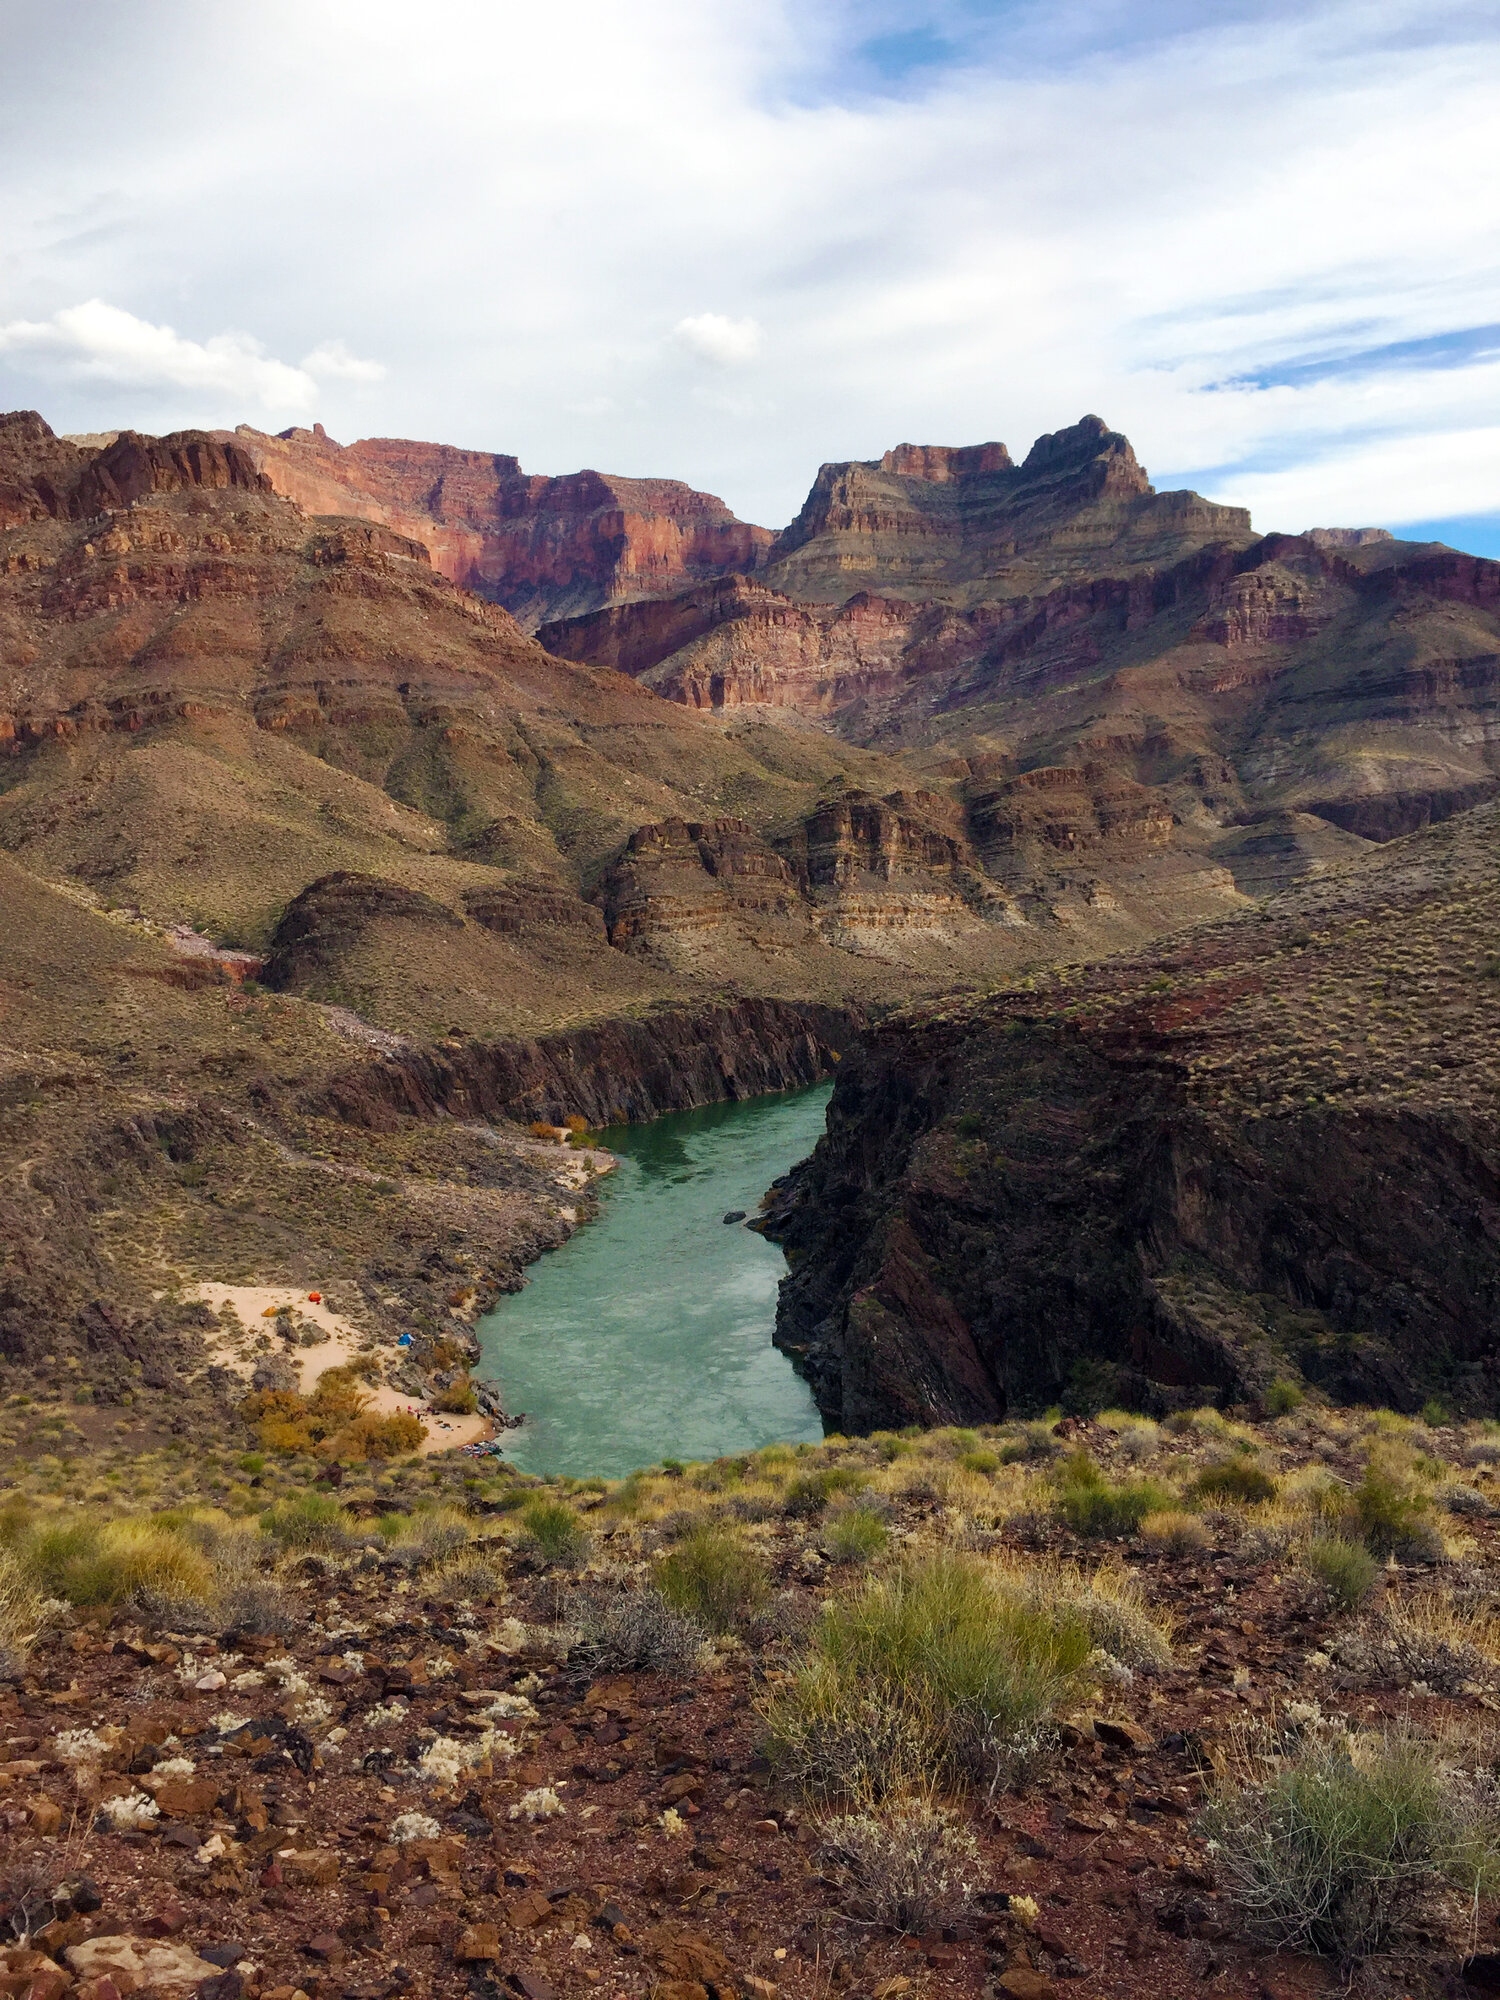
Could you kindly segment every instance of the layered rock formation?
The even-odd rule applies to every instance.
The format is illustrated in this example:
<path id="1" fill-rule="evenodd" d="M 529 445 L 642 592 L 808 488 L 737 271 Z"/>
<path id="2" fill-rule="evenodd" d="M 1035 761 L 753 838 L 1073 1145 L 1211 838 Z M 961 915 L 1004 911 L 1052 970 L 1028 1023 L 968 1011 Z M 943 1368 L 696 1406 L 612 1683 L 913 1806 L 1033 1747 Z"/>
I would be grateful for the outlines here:
<path id="1" fill-rule="evenodd" d="M 612 602 L 673 592 L 697 580 L 755 568 L 773 539 L 769 531 L 741 522 L 717 499 L 674 480 L 622 478 L 590 471 L 559 477 L 524 474 L 515 457 L 398 439 L 370 438 L 342 448 L 319 427 L 269 436 L 244 425 L 234 434 L 238 446 L 263 472 L 273 489 L 312 514 L 354 516 L 379 522 L 424 544 L 438 573 L 509 610 L 525 628 Z"/>
<path id="2" fill-rule="evenodd" d="M 1494 686 L 1500 667 L 1499 566 L 1368 528 L 1253 537 L 1247 515 L 1185 494 L 1155 494 L 1125 439 L 1092 419 L 1039 441 L 1019 467 L 1002 447 L 899 447 L 879 461 L 823 467 L 801 513 L 753 577 L 724 578 L 649 604 L 624 604 L 542 628 L 548 649 L 583 662 L 608 663 L 683 706 L 727 716 L 747 711 L 916 758 L 932 779 L 962 780 L 971 808 L 969 840 L 988 859 L 991 781 L 1034 776 L 1044 788 L 1073 782 L 1052 774 L 1087 768 L 1105 788 L 1145 787 L 1156 795 L 1141 820 L 1176 829 L 1161 851 L 1228 866 L 1238 887 L 1257 894 L 1317 868 L 1353 840 L 1385 840 L 1488 798 L 1500 782 Z M 1121 888 L 1105 868 L 1093 880 L 1106 896 Z"/>
<path id="3" fill-rule="evenodd" d="M 778 1340 L 807 1372 L 827 1421 L 845 1432 L 913 1421 L 984 1420 L 1083 1394 L 1157 1407 L 1257 1397 L 1274 1377 L 1303 1375 L 1333 1394 L 1413 1410 L 1434 1394 L 1476 1411 L 1500 1405 L 1500 1066 L 1489 945 L 1500 910 L 1500 806 L 1489 805 L 1274 900 L 1263 915 L 1183 934 L 1172 948 L 967 1007 L 929 1009 L 879 1027 L 838 1075 L 826 1141 L 781 1191 L 769 1225 L 794 1258 L 782 1295 Z"/>
<path id="4" fill-rule="evenodd" d="M 1038 439 L 1019 468 L 1000 443 L 962 449 L 902 445 L 875 462 L 823 465 L 797 519 L 777 537 L 766 562 L 767 579 L 794 598 L 838 604 L 859 588 L 962 603 L 1031 592 L 1042 578 L 1125 572 L 1140 565 L 1166 566 L 1206 542 L 1245 543 L 1252 537 L 1246 510 L 1217 506 L 1188 491 L 1157 495 L 1125 438 L 1091 415 L 1070 428 Z"/>

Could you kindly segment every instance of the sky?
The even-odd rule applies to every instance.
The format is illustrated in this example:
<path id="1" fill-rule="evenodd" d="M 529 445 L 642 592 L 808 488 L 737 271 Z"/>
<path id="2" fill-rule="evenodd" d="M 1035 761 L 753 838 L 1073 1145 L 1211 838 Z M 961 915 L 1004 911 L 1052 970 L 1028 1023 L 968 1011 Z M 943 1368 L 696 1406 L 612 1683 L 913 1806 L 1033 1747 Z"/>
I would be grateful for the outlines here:
<path id="1" fill-rule="evenodd" d="M 678 476 L 773 528 L 795 514 L 821 461 L 874 457 L 896 443 L 1030 442 L 1092 410 L 1129 435 L 1156 483 L 1250 506 L 1260 529 L 1379 525 L 1500 555 L 1500 9 L 1427 0 L 660 0 L 430 0 L 420 9 L 383 0 L 0 0 L 0 408 L 37 407 L 60 432 L 322 422 L 334 438 L 403 435 L 517 454 L 528 471 Z"/>

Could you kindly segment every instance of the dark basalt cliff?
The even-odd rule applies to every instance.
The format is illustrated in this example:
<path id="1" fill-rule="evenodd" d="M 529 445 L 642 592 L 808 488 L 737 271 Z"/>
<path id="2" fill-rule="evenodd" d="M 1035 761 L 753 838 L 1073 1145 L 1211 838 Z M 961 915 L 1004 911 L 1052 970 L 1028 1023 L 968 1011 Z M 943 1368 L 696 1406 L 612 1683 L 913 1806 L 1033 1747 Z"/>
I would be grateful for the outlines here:
<path id="1" fill-rule="evenodd" d="M 983 1421 L 1093 1388 L 1149 1406 L 1254 1399 L 1276 1376 L 1302 1374 L 1334 1395 L 1413 1409 L 1434 1393 L 1474 1410 L 1500 1406 L 1500 1147 L 1492 992 L 1479 951 L 1500 905 L 1500 821 L 1489 807 L 1387 849 L 1387 860 L 1278 900 L 1266 917 L 1220 925 L 1161 953 L 979 1004 L 887 1023 L 840 1071 L 824 1142 L 781 1190 L 769 1223 L 794 1265 L 783 1289 L 777 1340 L 805 1369 L 827 1422 L 846 1432 L 906 1422 Z"/>
<path id="2" fill-rule="evenodd" d="M 857 1036 L 861 1018 L 854 1010 L 762 1000 L 746 1000 L 710 1010 L 667 1009 L 643 1018 L 618 1018 L 534 1039 L 475 1042 L 453 1050 L 405 1049 L 335 1079 L 324 1096 L 323 1107 L 343 1121 L 375 1130 L 394 1129 L 401 1116 L 453 1115 L 468 1118 L 559 1121 L 576 1113 L 599 1127 L 811 1085 L 824 1078 Z"/>

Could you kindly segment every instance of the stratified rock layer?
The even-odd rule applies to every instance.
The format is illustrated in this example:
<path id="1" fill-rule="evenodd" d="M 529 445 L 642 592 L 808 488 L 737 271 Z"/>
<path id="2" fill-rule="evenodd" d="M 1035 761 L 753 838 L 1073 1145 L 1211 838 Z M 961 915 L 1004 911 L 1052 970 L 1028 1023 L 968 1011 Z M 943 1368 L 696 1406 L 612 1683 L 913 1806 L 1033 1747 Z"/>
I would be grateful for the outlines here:
<path id="1" fill-rule="evenodd" d="M 314 514 L 345 514 L 375 520 L 423 543 L 439 573 L 511 611 L 525 628 L 614 601 L 675 591 L 701 578 L 755 568 L 773 539 L 769 531 L 739 521 L 721 501 L 675 480 L 622 478 L 589 470 L 560 477 L 524 474 L 515 456 L 398 439 L 376 438 L 341 447 L 318 428 L 269 436 L 242 425 L 234 438 L 275 490 Z"/>

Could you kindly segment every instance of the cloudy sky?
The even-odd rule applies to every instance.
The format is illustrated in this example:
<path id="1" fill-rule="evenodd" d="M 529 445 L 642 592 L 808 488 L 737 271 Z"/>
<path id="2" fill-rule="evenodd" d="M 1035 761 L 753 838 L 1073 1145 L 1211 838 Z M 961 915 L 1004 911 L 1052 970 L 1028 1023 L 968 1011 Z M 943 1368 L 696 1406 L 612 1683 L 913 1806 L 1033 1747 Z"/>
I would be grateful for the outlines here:
<path id="1" fill-rule="evenodd" d="M 334 436 L 409 435 L 516 453 L 528 470 L 678 475 L 772 527 L 791 517 L 821 460 L 874 456 L 895 442 L 1029 441 L 1092 410 L 1129 433 L 1156 480 L 1250 505 L 1261 528 L 1380 522 L 1500 554 L 1500 6 L 1425 0 L 643 0 L 131 0 L 0 0 L 0 407 L 38 406 L 58 430 L 322 421 Z"/>

